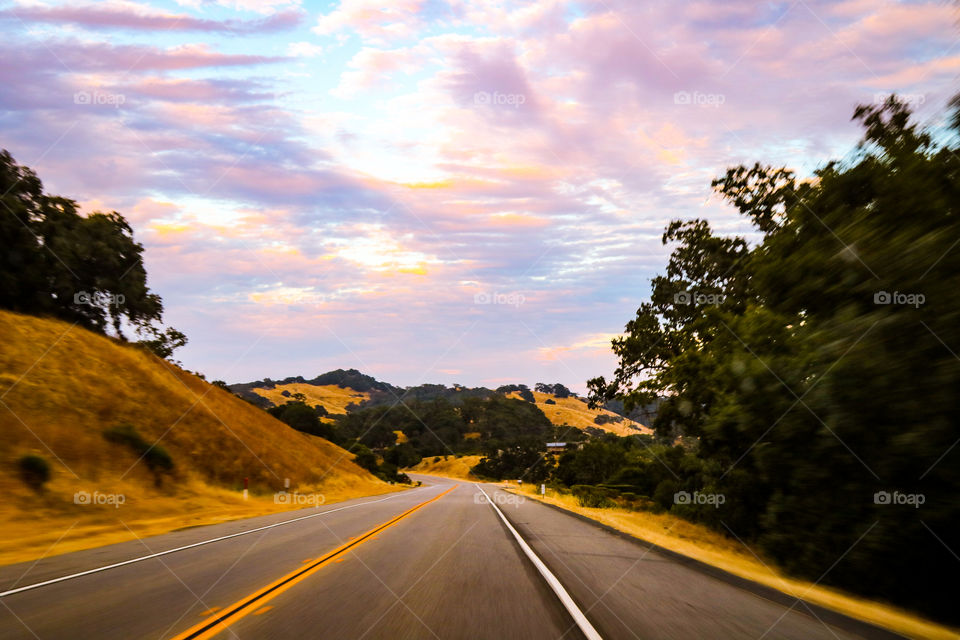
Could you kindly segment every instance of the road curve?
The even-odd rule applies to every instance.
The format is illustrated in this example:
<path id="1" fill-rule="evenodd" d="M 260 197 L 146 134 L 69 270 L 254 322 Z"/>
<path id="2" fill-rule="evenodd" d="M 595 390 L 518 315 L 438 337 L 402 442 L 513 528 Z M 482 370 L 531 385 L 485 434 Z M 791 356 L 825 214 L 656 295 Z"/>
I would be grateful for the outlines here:
<path id="1" fill-rule="evenodd" d="M 558 640 L 584 638 L 581 626 L 509 530 L 514 527 L 602 638 L 780 638 L 845 640 L 859 637 L 823 622 L 799 606 L 791 609 L 706 575 L 582 521 L 532 501 L 518 502 L 492 485 L 482 485 L 509 521 L 505 523 L 473 483 L 418 476 L 425 486 L 397 494 L 211 526 L 0 568 L 0 592 L 68 576 L 74 577 L 0 597 L 0 639 L 262 638 L 413 639 L 417 638 Z M 91 573 L 77 574 L 166 551 L 171 552 Z"/>

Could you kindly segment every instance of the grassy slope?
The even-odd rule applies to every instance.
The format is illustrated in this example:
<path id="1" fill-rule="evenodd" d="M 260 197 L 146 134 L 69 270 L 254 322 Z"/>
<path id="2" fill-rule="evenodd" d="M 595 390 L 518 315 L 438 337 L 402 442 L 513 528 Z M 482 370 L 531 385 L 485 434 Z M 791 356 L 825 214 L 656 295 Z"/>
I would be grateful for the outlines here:
<path id="1" fill-rule="evenodd" d="M 551 394 L 534 392 L 536 404 L 555 426 L 567 425 L 582 429 L 593 427 L 622 436 L 640 433 L 653 433 L 650 429 L 639 423 L 626 419 L 620 423 L 613 422 L 598 426 L 593 419 L 598 415 L 617 416 L 608 410 L 591 410 L 581 401 L 573 397 L 557 398 Z M 310 405 L 320 404 L 331 414 L 344 414 L 349 403 L 358 403 L 368 398 L 369 394 L 333 385 L 313 385 L 301 383 L 277 385 L 274 389 L 255 388 L 253 391 L 277 404 L 284 404 L 288 399 L 281 395 L 284 390 L 292 393 L 303 393 Z M 519 398 L 519 392 L 512 392 L 508 397 Z M 546 399 L 552 399 L 557 404 L 545 404 Z M 325 422 L 332 422 L 332 418 L 325 418 Z M 634 430 L 631 426 L 639 428 Z"/>
<path id="2" fill-rule="evenodd" d="M 458 457 L 452 456 L 443 456 L 439 461 L 434 462 L 432 457 L 424 458 L 418 465 L 404 470 L 412 472 L 443 476 L 456 479 L 476 481 L 478 479 L 470 473 L 470 469 L 477 464 L 483 456 L 475 455 Z"/>
<path id="3" fill-rule="evenodd" d="M 0 493 L 0 517 L 7 524 L 0 545 L 0 564 L 80 549 L 189 526 L 283 510 L 290 507 L 274 504 L 272 496 L 290 478 L 290 490 L 322 492 L 327 502 L 393 490 L 351 462 L 351 455 L 331 443 L 295 431 L 235 396 L 147 353 L 69 324 L 0 311 Z M 125 422 L 133 424 L 148 442 L 157 441 L 172 455 L 175 471 L 157 488 L 152 473 L 131 450 L 103 439 L 102 430 Z M 20 480 L 16 462 L 25 454 L 39 454 L 50 463 L 53 477 L 42 494 L 35 493 Z M 120 508 L 74 504 L 74 493 L 80 491 L 124 494 L 126 502 Z M 249 478 L 251 497 L 244 502 L 240 493 L 245 478 Z"/>
<path id="4" fill-rule="evenodd" d="M 621 423 L 612 422 L 597 426 L 593 419 L 598 415 L 617 416 L 608 410 L 590 410 L 585 403 L 573 397 L 557 398 L 551 394 L 533 392 L 536 404 L 554 425 L 566 425 L 582 429 L 593 427 L 621 436 L 625 436 L 640 433 L 652 433 L 652 430 L 641 424 L 625 418 Z M 512 392 L 509 397 L 519 398 L 519 392 Z M 552 399 L 557 404 L 545 404 L 546 399 Z M 630 428 L 630 426 L 638 427 L 636 429 Z"/>
<path id="5" fill-rule="evenodd" d="M 302 393 L 307 397 L 307 404 L 313 406 L 319 404 L 325 408 L 329 414 L 347 414 L 346 406 L 351 403 L 358 404 L 369 397 L 368 393 L 356 391 L 350 388 L 342 388 L 335 385 L 314 385 L 302 383 L 279 384 L 273 389 L 258 388 L 252 389 L 255 393 L 270 400 L 277 405 L 282 405 L 290 399 L 283 396 L 282 392 L 287 391 L 291 394 Z M 325 422 L 332 422 L 331 418 L 324 418 Z"/>
<path id="6" fill-rule="evenodd" d="M 787 594 L 912 637 L 939 640 L 958 637 L 958 630 L 939 625 L 892 606 L 864 599 L 835 589 L 788 577 L 745 545 L 708 528 L 671 515 L 615 508 L 603 509 L 581 507 L 573 496 L 548 489 L 545 499 L 538 496 L 534 486 L 525 486 L 519 489 L 512 484 L 508 487 L 511 492 L 519 491 L 528 497 L 550 503 L 580 514 L 644 540 L 723 569 L 738 576 L 769 586 Z"/>

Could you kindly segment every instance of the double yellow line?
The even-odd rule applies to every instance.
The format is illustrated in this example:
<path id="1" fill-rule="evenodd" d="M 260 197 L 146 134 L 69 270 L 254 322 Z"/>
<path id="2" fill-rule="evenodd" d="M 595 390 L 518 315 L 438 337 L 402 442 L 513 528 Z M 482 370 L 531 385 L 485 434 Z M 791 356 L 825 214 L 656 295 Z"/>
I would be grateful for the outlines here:
<path id="1" fill-rule="evenodd" d="M 384 523 L 336 548 L 306 566 L 284 576 L 208 618 L 170 640 L 201 640 L 210 638 L 240 619 L 251 613 L 283 592 L 314 574 L 336 557 L 357 546 L 419 509 L 453 491 L 459 485 L 455 485 L 449 489 L 426 501 L 416 505 Z"/>

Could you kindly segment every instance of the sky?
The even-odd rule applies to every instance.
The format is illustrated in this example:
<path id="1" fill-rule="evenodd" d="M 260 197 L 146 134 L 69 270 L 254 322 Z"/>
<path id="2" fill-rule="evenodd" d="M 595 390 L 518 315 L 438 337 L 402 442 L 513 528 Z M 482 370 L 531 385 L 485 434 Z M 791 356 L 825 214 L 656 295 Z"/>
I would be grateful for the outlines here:
<path id="1" fill-rule="evenodd" d="M 829 159 L 847 156 L 861 135 L 851 116 L 855 107 L 897 92 L 916 109 L 918 119 L 935 124 L 958 85 L 960 50 L 956 5 L 946 1 L 796 0 L 791 2 L 595 0 L 417 0 L 314 2 L 295 0 L 189 0 L 74 2 L 0 1 L 0 146 L 39 174 L 49 192 L 76 199 L 84 212 L 117 210 L 127 217 L 144 248 L 150 288 L 164 299 L 164 321 L 186 333 L 191 342 L 175 355 L 185 367 L 230 382 L 304 375 L 351 367 L 398 385 L 561 382 L 582 393 L 587 379 L 615 369 L 609 343 L 649 295 L 649 279 L 664 268 L 669 250 L 659 239 L 670 219 L 706 218 L 720 233 L 749 234 L 747 223 L 710 191 L 710 181 L 731 166 L 759 161 L 809 174 Z"/>

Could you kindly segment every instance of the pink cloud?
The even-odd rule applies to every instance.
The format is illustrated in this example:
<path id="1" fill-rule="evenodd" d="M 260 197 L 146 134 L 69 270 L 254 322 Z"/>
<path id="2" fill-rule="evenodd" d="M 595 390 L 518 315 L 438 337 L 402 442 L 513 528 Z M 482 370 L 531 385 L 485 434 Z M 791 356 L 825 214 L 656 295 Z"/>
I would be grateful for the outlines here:
<path id="1" fill-rule="evenodd" d="M 387 4 L 374 0 L 342 0 L 337 8 L 327 14 L 322 14 L 313 30 L 316 34 L 325 35 L 354 32 L 366 39 L 385 42 L 400 38 L 412 36 L 421 22 L 420 14 L 425 0 L 398 0 Z"/>
<path id="2" fill-rule="evenodd" d="M 20 4 L 14 7 L 0 10 L 0 20 L 15 20 L 28 23 L 73 24 L 92 29 L 120 29 L 162 31 L 198 31 L 240 34 L 267 33 L 295 28 L 302 21 L 303 13 L 297 10 L 279 12 L 259 20 L 248 21 L 238 20 L 227 20 L 221 21 L 196 18 L 186 14 L 174 14 L 155 10 L 145 6 L 125 2 L 82 5 L 58 6 L 48 6 L 32 4 Z"/>

